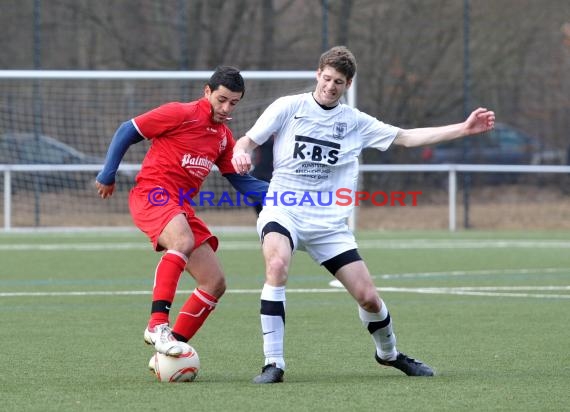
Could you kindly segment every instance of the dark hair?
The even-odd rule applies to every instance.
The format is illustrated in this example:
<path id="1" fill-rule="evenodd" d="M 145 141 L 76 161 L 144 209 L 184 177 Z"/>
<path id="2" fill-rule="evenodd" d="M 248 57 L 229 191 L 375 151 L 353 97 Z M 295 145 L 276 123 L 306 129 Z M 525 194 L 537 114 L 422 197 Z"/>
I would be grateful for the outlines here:
<path id="1" fill-rule="evenodd" d="M 218 86 L 223 86 L 227 88 L 233 92 L 241 92 L 243 98 L 245 91 L 245 86 L 243 78 L 240 73 L 239 69 L 231 66 L 218 66 L 215 71 L 210 78 L 207 84 L 212 92 L 216 90 L 220 87 Z"/>
<path id="2" fill-rule="evenodd" d="M 326 66 L 330 66 L 347 77 L 347 80 L 351 80 L 356 74 L 356 59 L 350 50 L 344 46 L 335 46 L 322 54 L 319 61 L 319 70 L 323 70 Z"/>

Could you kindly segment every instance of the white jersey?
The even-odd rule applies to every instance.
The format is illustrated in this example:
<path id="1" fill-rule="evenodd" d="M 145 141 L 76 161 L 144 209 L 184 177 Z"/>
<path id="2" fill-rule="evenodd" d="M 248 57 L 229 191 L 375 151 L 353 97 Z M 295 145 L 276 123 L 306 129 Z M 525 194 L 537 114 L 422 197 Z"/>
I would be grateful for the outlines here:
<path id="1" fill-rule="evenodd" d="M 311 92 L 279 98 L 266 109 L 246 135 L 260 145 L 274 135 L 273 162 L 274 170 L 264 207 L 286 207 L 289 214 L 320 224 L 334 224 L 345 219 L 350 215 L 353 203 L 346 207 L 346 199 L 341 202 L 345 206 L 339 206 L 337 194 L 340 189 L 345 196 L 356 191 L 359 172 L 359 155 L 364 148 L 376 148 L 382 151 L 387 150 L 399 132 L 398 128 L 384 123 L 375 118 L 345 104 L 339 104 L 332 109 L 326 110 L 316 103 Z"/>

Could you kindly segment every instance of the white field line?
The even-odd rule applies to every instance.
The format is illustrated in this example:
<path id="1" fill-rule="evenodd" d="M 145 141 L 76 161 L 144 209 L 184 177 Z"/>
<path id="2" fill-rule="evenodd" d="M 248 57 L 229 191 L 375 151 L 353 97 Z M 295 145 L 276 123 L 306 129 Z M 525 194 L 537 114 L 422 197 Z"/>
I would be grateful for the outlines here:
<path id="1" fill-rule="evenodd" d="M 408 279 L 413 278 L 447 277 L 466 276 L 479 276 L 496 275 L 519 274 L 534 274 L 538 273 L 543 274 L 552 274 L 561 273 L 566 274 L 570 273 L 570 268 L 519 268 L 515 269 L 502 269 L 480 270 L 472 270 L 466 271 L 458 270 L 454 271 L 436 272 L 405 273 L 395 274 L 373 275 L 373 278 L 378 279 L 400 279 L 404 278 Z M 337 286 L 336 284 L 332 284 L 332 282 L 339 282 L 337 281 L 332 281 L 331 286 Z"/>
<path id="2" fill-rule="evenodd" d="M 514 297 L 533 298 L 570 299 L 570 294 L 560 294 L 530 293 L 510 292 L 513 291 L 527 291 L 531 292 L 540 291 L 570 291 L 570 286 L 517 286 L 489 287 L 428 287 L 410 288 L 390 287 L 376 288 L 381 292 L 401 292 L 406 293 L 455 295 L 476 296 Z M 331 281 L 331 286 L 344 290 L 340 282 L 333 285 Z"/>
<path id="3" fill-rule="evenodd" d="M 392 290 L 392 291 L 417 293 L 422 294 L 442 294 L 472 296 L 508 297 L 531 298 L 554 299 L 570 299 L 570 295 L 529 293 L 521 293 L 499 292 L 487 291 L 465 290 L 461 288 L 411 288 L 407 290 Z M 570 290 L 570 287 L 562 286 L 558 289 L 553 285 L 550 290 L 561 290 L 563 291 Z M 382 288 L 381 291 L 386 291 L 392 289 L 401 289 L 399 288 Z"/>
<path id="4" fill-rule="evenodd" d="M 560 240 L 494 240 L 490 239 L 470 240 L 461 239 L 453 240 L 415 239 L 411 240 L 362 240 L 358 242 L 359 249 L 482 249 L 511 248 L 570 249 L 570 241 Z M 90 242 L 88 243 L 22 243 L 0 244 L 0 251 L 96 251 L 119 250 L 152 250 L 150 243 L 142 242 Z M 220 250 L 260 250 L 260 244 L 256 241 L 247 241 L 225 240 L 220 243 Z"/>
<path id="5" fill-rule="evenodd" d="M 133 291 L 65 291 L 43 292 L 1 292 L 0 297 L 50 297 L 73 296 L 116 296 L 139 295 L 151 295 L 152 291 L 131 290 Z M 328 288 L 324 289 L 314 288 L 310 288 L 306 289 L 288 289 L 287 293 L 331 293 L 344 292 L 344 289 L 334 288 Z M 234 289 L 225 291 L 226 294 L 260 294 L 262 289 Z M 193 290 L 178 290 L 177 294 L 189 294 L 193 292 Z"/>
<path id="6" fill-rule="evenodd" d="M 364 249 L 432 249 L 489 248 L 570 248 L 570 241 L 548 240 L 539 241 L 525 240 L 452 240 L 414 239 L 416 240 L 372 240 L 359 242 L 359 248 Z M 544 290 L 553 291 L 559 290 L 564 291 L 569 290 L 569 286 L 550 286 L 524 287 L 515 286 L 511 287 L 485 287 L 398 288 L 392 287 L 378 288 L 384 292 L 390 292 L 443 294 L 513 297 L 557 298 L 568 299 L 570 295 L 563 295 L 528 293 L 516 293 L 508 291 L 523 290 L 531 292 Z M 0 245 L 0 251 L 29 251 L 33 250 L 52 251 L 78 250 L 85 251 L 130 250 L 143 250 L 151 248 L 149 244 L 137 242 L 129 242 L 117 243 L 108 243 L 44 244 L 6 244 Z M 447 276 L 488 275 L 546 273 L 568 273 L 570 268 L 538 268 L 534 269 L 515 269 L 460 271 L 417 273 L 389 274 L 373 276 L 382 279 L 411 278 L 423 278 Z M 151 291 L 71 291 L 67 292 L 0 292 L 0 297 L 51 296 L 96 296 L 149 295 Z M 221 244 L 221 250 L 254 250 L 259 248 L 259 243 L 250 241 L 226 241 Z M 343 291 L 342 285 L 338 281 L 334 280 L 328 284 L 333 288 L 295 289 L 288 289 L 287 293 L 327 293 Z M 261 291 L 257 289 L 234 289 L 225 293 L 238 293 L 257 294 Z M 183 293 L 191 293 L 191 291 L 179 291 Z"/>
<path id="7" fill-rule="evenodd" d="M 410 288 L 394 287 L 378 288 L 379 291 L 384 292 L 416 293 L 421 294 L 443 294 L 475 296 L 517 297 L 528 298 L 565 299 L 570 299 L 570 295 L 559 294 L 527 293 L 513 292 L 516 291 L 527 291 L 531 292 L 546 291 L 570 291 L 570 286 L 516 286 L 490 287 L 486 286 L 484 287 L 446 287 Z M 90 296 L 117 296 L 140 295 L 150 295 L 151 291 L 95 291 L 43 292 L 8 292 L 0 293 L 0 298 L 15 297 L 57 297 Z M 296 288 L 287 289 L 287 293 L 331 293 L 344 292 L 343 287 L 334 287 L 332 288 L 318 288 L 294 289 Z M 229 294 L 260 294 L 260 289 L 232 289 L 225 292 Z M 192 290 L 181 290 L 177 293 L 192 294 Z"/>

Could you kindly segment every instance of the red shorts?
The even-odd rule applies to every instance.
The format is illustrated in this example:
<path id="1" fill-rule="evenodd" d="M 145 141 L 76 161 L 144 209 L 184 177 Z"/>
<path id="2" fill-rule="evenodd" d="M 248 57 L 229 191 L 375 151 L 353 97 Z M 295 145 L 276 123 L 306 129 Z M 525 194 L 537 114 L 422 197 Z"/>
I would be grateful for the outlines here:
<path id="1" fill-rule="evenodd" d="M 176 216 L 180 214 L 184 214 L 194 236 L 195 249 L 207 241 L 215 252 L 218 248 L 219 240 L 209 230 L 205 223 L 195 215 L 195 212 L 190 205 L 185 201 L 181 206 L 176 199 L 170 198 L 157 194 L 160 188 L 154 187 L 147 188 L 136 186 L 130 191 L 129 198 L 129 207 L 132 218 L 136 226 L 149 237 L 156 251 L 164 250 L 164 248 L 158 244 L 158 239 L 167 224 Z"/>

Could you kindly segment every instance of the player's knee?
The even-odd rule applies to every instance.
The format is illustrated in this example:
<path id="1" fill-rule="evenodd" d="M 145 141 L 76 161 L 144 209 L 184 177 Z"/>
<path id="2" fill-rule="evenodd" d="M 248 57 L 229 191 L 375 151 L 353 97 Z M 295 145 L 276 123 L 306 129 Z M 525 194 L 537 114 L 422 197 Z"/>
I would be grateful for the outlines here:
<path id="1" fill-rule="evenodd" d="M 379 312 L 381 308 L 379 299 L 376 290 L 368 288 L 369 289 L 364 289 L 358 293 L 355 297 L 359 305 L 365 310 L 369 312 Z"/>
<path id="2" fill-rule="evenodd" d="M 272 285 L 284 285 L 287 281 L 287 272 L 289 268 L 287 261 L 281 258 L 277 257 L 272 257 L 274 258 L 267 259 L 266 262 L 265 278 L 266 282 Z"/>
<path id="3" fill-rule="evenodd" d="M 288 264 L 287 260 L 277 255 L 269 257 L 266 261 L 266 275 L 267 279 L 273 281 L 278 284 L 283 283 L 287 278 L 288 268 Z"/>

